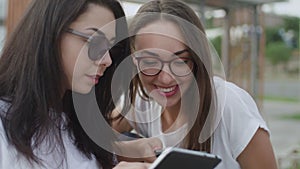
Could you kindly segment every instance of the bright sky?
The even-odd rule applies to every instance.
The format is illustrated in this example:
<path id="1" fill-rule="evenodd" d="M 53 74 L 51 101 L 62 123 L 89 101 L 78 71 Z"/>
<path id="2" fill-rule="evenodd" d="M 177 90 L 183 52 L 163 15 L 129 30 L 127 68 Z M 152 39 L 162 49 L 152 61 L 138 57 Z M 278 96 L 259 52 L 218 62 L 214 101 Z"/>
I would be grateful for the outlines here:
<path id="1" fill-rule="evenodd" d="M 280 2 L 263 5 L 263 10 L 268 13 L 274 13 L 278 14 L 283 15 L 295 16 L 300 17 L 300 0 L 287 0 L 287 2 Z M 140 5 L 134 3 L 122 2 L 123 6 L 125 10 L 126 16 L 133 16 L 136 12 L 140 6 Z"/>
<path id="2" fill-rule="evenodd" d="M 140 6 L 139 4 L 127 2 L 122 2 L 121 0 L 122 5 L 124 8 L 124 9 L 126 16 L 130 16 L 128 17 L 135 15 Z"/>
<path id="3" fill-rule="evenodd" d="M 300 17 L 300 0 L 289 0 L 286 2 L 280 2 L 269 4 L 263 6 L 263 10 L 266 12 L 270 12 L 278 14 L 283 15 L 295 16 Z"/>

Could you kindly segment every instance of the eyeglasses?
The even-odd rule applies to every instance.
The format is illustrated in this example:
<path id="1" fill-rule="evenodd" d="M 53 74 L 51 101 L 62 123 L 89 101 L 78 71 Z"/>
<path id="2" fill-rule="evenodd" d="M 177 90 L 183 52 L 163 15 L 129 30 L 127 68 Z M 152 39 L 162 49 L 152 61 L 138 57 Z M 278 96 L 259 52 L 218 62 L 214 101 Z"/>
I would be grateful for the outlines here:
<path id="1" fill-rule="evenodd" d="M 193 59 L 185 57 L 179 58 L 177 57 L 169 61 L 164 61 L 160 59 L 157 57 L 134 57 L 136 58 L 138 62 L 138 66 L 139 70 L 140 71 L 145 75 L 149 76 L 153 76 L 157 75 L 162 71 L 164 64 L 166 64 L 167 63 L 171 72 L 175 75 L 181 77 L 189 75 L 192 72 L 194 65 Z"/>
<path id="2" fill-rule="evenodd" d="M 99 30 L 95 31 L 97 32 L 97 35 L 92 35 L 94 36 L 88 35 L 83 33 L 70 28 L 66 30 L 67 32 L 75 35 L 85 39 L 87 40 L 89 46 L 88 47 L 88 57 L 93 61 L 95 61 L 100 59 L 107 53 L 105 52 L 109 52 L 111 45 L 109 41 L 106 37 L 104 33 Z"/>

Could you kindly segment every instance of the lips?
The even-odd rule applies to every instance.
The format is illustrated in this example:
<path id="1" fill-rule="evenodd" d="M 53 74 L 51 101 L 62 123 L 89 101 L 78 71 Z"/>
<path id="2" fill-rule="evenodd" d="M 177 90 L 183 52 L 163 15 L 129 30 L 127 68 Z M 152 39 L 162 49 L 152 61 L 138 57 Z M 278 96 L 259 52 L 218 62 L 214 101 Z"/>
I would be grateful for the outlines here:
<path id="1" fill-rule="evenodd" d="M 95 85 L 96 84 L 99 82 L 99 77 L 100 79 L 101 75 L 87 75 L 92 81 Z"/>

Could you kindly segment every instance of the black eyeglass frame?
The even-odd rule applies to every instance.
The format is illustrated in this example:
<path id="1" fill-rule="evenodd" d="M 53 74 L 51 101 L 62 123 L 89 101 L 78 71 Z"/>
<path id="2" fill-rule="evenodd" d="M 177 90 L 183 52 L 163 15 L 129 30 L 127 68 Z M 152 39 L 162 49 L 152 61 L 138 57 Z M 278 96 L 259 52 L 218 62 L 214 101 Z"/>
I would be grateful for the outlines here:
<path id="1" fill-rule="evenodd" d="M 165 64 L 168 64 L 169 69 L 173 75 L 180 77 L 188 76 L 192 71 L 193 73 L 194 66 L 195 64 L 192 58 L 184 57 L 183 59 L 189 60 L 193 62 L 192 67 L 190 67 L 190 71 L 186 74 L 182 75 L 178 75 L 175 73 L 174 72 L 171 67 L 171 64 L 174 60 L 181 59 L 179 58 L 178 57 L 168 61 L 161 60 L 160 58 L 156 57 L 141 57 L 135 56 L 135 58 L 138 62 L 138 70 L 143 74 L 147 76 L 155 76 L 157 75 L 162 71 Z M 161 66 L 158 72 L 154 74 L 148 74 L 143 71 L 140 67 L 140 63 L 142 59 L 145 59 L 146 58 L 156 59 L 161 62 Z"/>
<path id="2" fill-rule="evenodd" d="M 100 60 L 106 53 L 110 51 L 112 45 L 109 42 L 109 41 L 103 32 L 99 30 L 96 30 L 96 31 L 98 35 L 88 35 L 84 33 L 77 31 L 71 28 L 67 28 L 69 29 L 66 29 L 66 32 L 70 33 L 79 37 L 83 38 L 89 43 L 88 50 L 88 57 L 93 61 Z M 95 39 L 95 37 L 99 37 L 106 42 L 103 43 L 107 45 L 104 49 L 100 50 L 101 53 L 100 53 L 95 56 L 94 55 L 91 50 L 92 50 L 90 44 L 91 44 L 93 39 Z M 96 48 L 99 49 L 101 48 Z"/>

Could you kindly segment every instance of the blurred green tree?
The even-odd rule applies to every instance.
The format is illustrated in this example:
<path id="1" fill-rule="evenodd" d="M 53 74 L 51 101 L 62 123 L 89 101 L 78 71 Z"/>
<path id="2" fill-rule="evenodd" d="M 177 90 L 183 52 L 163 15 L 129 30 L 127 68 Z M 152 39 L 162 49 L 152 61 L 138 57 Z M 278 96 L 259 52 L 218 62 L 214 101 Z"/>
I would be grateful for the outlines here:
<path id="1" fill-rule="evenodd" d="M 292 49 L 287 46 L 284 42 L 275 42 L 267 45 L 266 50 L 265 56 L 266 54 L 266 56 L 273 65 L 276 66 L 281 63 L 285 65 L 288 62 L 292 55 Z"/>
<path id="2" fill-rule="evenodd" d="M 288 16 L 290 17 L 284 17 L 284 29 L 287 31 L 293 32 L 294 36 L 291 43 L 293 43 L 290 45 L 292 45 L 291 47 L 295 48 L 299 48 L 299 42 L 298 44 L 299 34 L 299 30 L 300 18 L 296 17 L 292 17 Z"/>
<path id="3" fill-rule="evenodd" d="M 278 27 L 274 27 L 270 28 L 266 28 L 265 32 L 266 40 L 266 45 L 269 45 L 270 43 L 279 42 L 283 42 L 282 38 L 279 33 L 279 30 L 282 28 Z"/>

